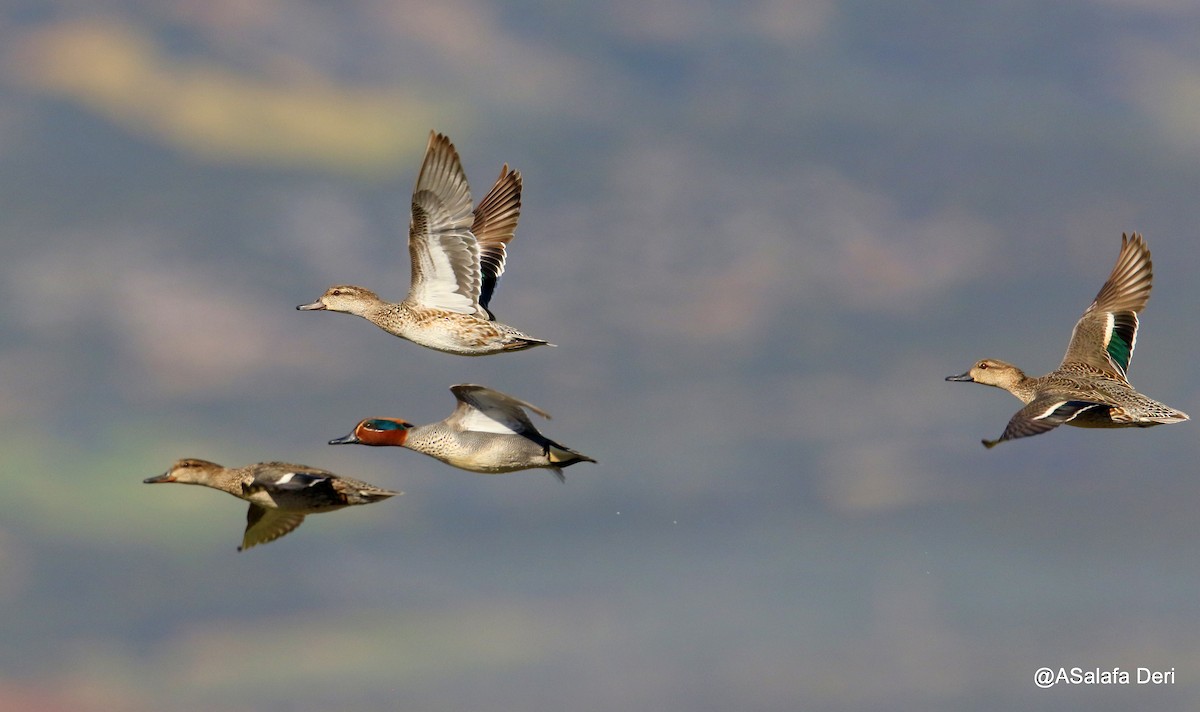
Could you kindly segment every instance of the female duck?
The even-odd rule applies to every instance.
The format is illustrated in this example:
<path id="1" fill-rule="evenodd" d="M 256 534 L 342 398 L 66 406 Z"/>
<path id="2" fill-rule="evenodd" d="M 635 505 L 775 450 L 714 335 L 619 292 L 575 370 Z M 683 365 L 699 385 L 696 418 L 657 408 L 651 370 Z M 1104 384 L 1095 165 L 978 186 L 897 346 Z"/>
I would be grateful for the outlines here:
<path id="1" fill-rule="evenodd" d="M 205 460 L 188 458 L 179 460 L 163 474 L 146 479 L 145 483 L 177 483 L 202 485 L 223 491 L 250 503 L 243 541 L 238 551 L 275 540 L 297 528 L 308 514 L 326 512 L 353 505 L 368 504 L 403 493 L 386 490 L 354 479 L 341 477 L 325 470 L 299 465 L 277 462 L 259 463 L 238 468 L 227 468 Z"/>
<path id="2" fill-rule="evenodd" d="M 534 468 L 547 468 L 564 482 L 563 468 L 581 462 L 597 461 L 545 437 L 534 426 L 523 409 L 528 409 L 546 418 L 550 417 L 544 410 L 505 394 L 479 385 L 461 384 L 450 387 L 458 405 L 449 417 L 440 422 L 418 426 L 395 418 L 374 418 L 361 421 L 349 435 L 328 441 L 332 444 L 361 444 L 375 446 L 398 446 L 421 452 L 458 468 L 479 473 L 504 473 Z"/>
<path id="3" fill-rule="evenodd" d="M 1000 387 L 1027 404 L 1013 416 L 999 440 L 982 440 L 988 449 L 1003 441 L 1047 432 L 1061 424 L 1097 428 L 1146 427 L 1189 420 L 1189 415 L 1140 394 L 1129 384 L 1126 374 L 1134 348 L 1139 324 L 1138 313 L 1144 309 L 1151 290 L 1152 268 L 1149 251 L 1141 235 L 1134 233 L 1131 238 L 1122 234 L 1122 245 L 1116 265 L 1094 301 L 1076 324 L 1063 361 L 1055 371 L 1040 377 L 1029 377 L 1016 366 L 994 359 L 983 359 L 962 375 L 946 377 L 948 381 L 971 382 Z"/>
<path id="4" fill-rule="evenodd" d="M 520 211 L 521 175 L 505 166 L 492 189 L 472 212 L 469 188 L 456 149 L 444 135 L 432 133 L 413 194 L 408 245 L 411 263 L 411 289 L 401 303 L 389 303 L 363 287 L 344 285 L 332 286 L 315 302 L 298 306 L 298 310 L 324 310 L 349 313 L 365 318 L 389 333 L 430 348 L 459 355 L 476 356 L 523 350 L 548 343 L 495 320 L 487 305 L 504 269 L 507 243 L 513 239 Z"/>

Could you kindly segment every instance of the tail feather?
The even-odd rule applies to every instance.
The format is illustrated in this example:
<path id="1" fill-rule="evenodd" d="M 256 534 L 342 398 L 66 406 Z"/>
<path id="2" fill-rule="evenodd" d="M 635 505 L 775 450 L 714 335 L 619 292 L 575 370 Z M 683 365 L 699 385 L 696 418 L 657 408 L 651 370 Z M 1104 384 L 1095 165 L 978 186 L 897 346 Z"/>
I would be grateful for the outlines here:
<path id="1" fill-rule="evenodd" d="M 595 462 L 597 461 L 583 454 L 547 440 L 545 444 L 547 457 L 550 463 L 546 468 L 551 470 L 561 482 L 565 482 L 565 476 L 563 472 L 563 468 L 582 462 Z"/>
<path id="2" fill-rule="evenodd" d="M 596 463 L 596 460 L 571 449 L 552 443 L 548 449 L 548 455 L 550 462 L 560 467 L 565 467 L 582 462 L 589 462 Z"/>
<path id="3" fill-rule="evenodd" d="M 557 345 L 544 340 L 526 336 L 516 336 L 504 346 L 504 351 L 519 351 L 524 350 L 538 346 L 547 346 L 556 347 Z"/>

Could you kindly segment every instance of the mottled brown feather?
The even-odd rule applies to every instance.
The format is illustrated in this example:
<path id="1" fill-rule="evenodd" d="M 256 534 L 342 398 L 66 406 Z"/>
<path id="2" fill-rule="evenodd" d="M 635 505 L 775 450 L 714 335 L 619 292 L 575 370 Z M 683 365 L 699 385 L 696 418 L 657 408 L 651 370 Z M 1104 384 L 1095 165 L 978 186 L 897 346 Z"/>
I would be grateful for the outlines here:
<path id="1" fill-rule="evenodd" d="M 1152 288 L 1152 264 L 1149 250 L 1140 234 L 1134 232 L 1131 236 L 1122 234 L 1122 246 L 1115 266 L 1094 300 L 1074 327 L 1070 341 L 1062 362 L 1063 367 L 1073 364 L 1085 364 L 1112 378 L 1125 381 L 1127 377 L 1119 365 L 1113 363 L 1106 350 L 1110 313 L 1115 326 L 1122 326 L 1135 336 L 1138 326 L 1138 313 L 1145 308 Z"/>

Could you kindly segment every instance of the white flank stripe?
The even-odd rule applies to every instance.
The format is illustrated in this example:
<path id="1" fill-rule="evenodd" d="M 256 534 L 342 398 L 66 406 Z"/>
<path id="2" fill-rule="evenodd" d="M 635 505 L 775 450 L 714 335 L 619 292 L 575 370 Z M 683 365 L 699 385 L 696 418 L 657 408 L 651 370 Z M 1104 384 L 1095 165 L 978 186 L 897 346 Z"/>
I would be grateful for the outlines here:
<path id="1" fill-rule="evenodd" d="M 1073 420 L 1086 411 L 1097 407 L 1101 404 L 1090 404 L 1086 406 L 1077 410 L 1068 418 L 1063 422 L 1069 422 Z"/>
<path id="2" fill-rule="evenodd" d="M 1033 417 L 1032 420 L 1040 420 L 1045 418 L 1051 415 L 1061 406 L 1066 404 L 1066 401 L 1061 401 L 1051 405 L 1048 409 L 1039 415 Z"/>

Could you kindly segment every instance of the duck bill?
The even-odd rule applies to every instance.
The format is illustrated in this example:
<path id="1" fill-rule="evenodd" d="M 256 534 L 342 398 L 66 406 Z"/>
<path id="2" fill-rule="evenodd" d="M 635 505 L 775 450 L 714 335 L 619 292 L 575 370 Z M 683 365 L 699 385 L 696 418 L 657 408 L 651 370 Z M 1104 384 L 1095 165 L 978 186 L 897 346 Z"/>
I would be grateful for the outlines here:
<path id="1" fill-rule="evenodd" d="M 332 445 L 343 444 L 358 444 L 362 442 L 353 432 L 342 437 L 329 440 L 328 444 Z"/>
<path id="2" fill-rule="evenodd" d="M 147 484 L 173 482 L 174 480 L 170 472 L 166 472 L 157 476 L 151 477 L 142 481 Z"/>
<path id="3" fill-rule="evenodd" d="M 326 306 L 319 301 L 317 301 L 312 303 L 299 305 L 295 308 L 298 310 L 325 310 Z"/>
<path id="4" fill-rule="evenodd" d="M 955 382 L 974 382 L 974 380 L 971 376 L 969 371 L 962 374 L 957 375 L 953 376 L 949 376 L 945 378 L 946 381 Z"/>

